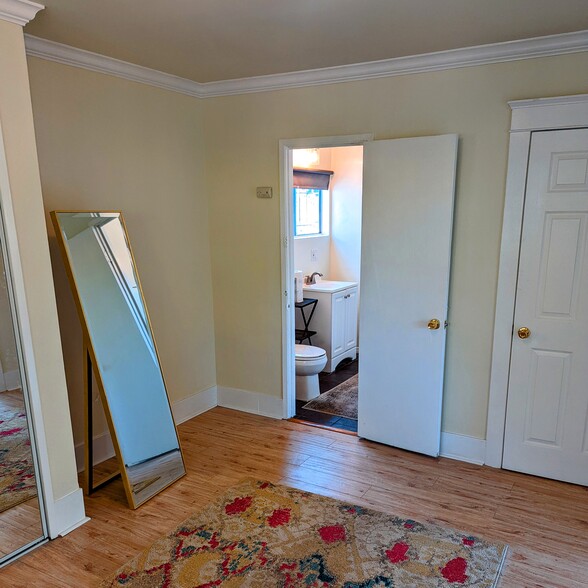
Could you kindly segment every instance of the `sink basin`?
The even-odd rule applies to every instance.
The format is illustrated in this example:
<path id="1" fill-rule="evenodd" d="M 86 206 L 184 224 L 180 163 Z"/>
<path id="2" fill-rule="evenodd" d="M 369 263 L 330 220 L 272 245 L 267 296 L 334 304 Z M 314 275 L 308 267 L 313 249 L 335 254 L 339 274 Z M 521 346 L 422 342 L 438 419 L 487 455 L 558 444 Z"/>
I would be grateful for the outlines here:
<path id="1" fill-rule="evenodd" d="M 348 288 L 358 286 L 357 282 L 335 281 L 325 280 L 312 284 L 304 285 L 303 290 L 306 292 L 319 292 L 334 293 Z"/>

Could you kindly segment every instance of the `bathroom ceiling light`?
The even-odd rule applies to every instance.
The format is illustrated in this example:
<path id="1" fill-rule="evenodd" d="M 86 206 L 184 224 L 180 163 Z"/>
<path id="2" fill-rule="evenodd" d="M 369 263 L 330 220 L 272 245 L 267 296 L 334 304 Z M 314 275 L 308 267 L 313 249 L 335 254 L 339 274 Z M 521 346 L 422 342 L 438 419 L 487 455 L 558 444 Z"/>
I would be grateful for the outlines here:
<path id="1" fill-rule="evenodd" d="M 294 167 L 306 168 L 311 167 L 318 165 L 320 160 L 319 151 L 316 147 L 311 149 L 299 149 L 293 150 L 293 161 Z"/>

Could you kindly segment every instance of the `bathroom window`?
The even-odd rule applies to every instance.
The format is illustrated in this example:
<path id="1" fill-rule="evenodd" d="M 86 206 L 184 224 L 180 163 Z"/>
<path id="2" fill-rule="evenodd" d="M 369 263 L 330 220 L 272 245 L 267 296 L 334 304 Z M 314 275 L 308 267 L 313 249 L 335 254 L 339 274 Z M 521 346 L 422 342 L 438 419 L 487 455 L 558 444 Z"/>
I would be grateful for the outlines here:
<path id="1" fill-rule="evenodd" d="M 294 188 L 293 192 L 294 208 L 294 217 L 295 221 L 294 232 L 295 237 L 315 236 L 328 234 L 328 190 L 324 190 L 312 188 Z"/>

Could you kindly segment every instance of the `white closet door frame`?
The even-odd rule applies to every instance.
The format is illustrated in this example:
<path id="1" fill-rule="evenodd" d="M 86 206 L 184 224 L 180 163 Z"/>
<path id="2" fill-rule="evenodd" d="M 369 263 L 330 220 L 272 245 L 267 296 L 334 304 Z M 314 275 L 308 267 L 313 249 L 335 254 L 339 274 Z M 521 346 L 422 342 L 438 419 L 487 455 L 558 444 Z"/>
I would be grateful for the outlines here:
<path id="1" fill-rule="evenodd" d="M 588 127 L 588 94 L 580 95 L 516 101 L 508 102 L 512 112 L 508 164 L 496 304 L 487 425 L 486 464 L 493 467 L 502 467 L 503 444 L 505 427 L 514 311 L 515 311 L 518 265 L 529 152 L 532 132 Z"/>

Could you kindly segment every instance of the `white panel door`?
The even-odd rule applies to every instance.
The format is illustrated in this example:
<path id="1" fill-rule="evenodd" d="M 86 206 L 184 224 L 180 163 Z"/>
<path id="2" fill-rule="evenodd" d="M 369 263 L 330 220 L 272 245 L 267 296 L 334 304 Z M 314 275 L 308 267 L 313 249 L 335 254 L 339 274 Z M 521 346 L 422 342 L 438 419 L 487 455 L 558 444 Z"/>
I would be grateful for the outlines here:
<path id="1" fill-rule="evenodd" d="M 346 304 L 345 291 L 333 294 L 332 301 L 332 332 L 331 359 L 342 353 L 345 349 L 345 308 Z"/>
<path id="2" fill-rule="evenodd" d="M 357 334 L 358 326 L 357 319 L 358 313 L 357 304 L 358 306 L 357 288 L 352 288 L 346 291 L 345 335 L 345 351 L 357 347 Z"/>
<path id="3" fill-rule="evenodd" d="M 541 476 L 588 485 L 588 129 L 533 133 L 529 160 L 513 333 L 503 467 Z M 520 338 L 518 330 L 526 327 L 530 332 L 529 338 Z"/>
<path id="4" fill-rule="evenodd" d="M 362 437 L 413 451 L 436 456 L 439 452 L 446 334 L 444 324 L 447 317 L 455 179 L 458 139 L 456 135 L 440 136 L 370 142 L 364 147 L 364 189 L 363 194 L 360 323 L 361 357 L 359 376 L 359 405 L 358 434 Z M 427 325 L 431 319 L 439 320 L 440 328 L 431 331 Z"/>

